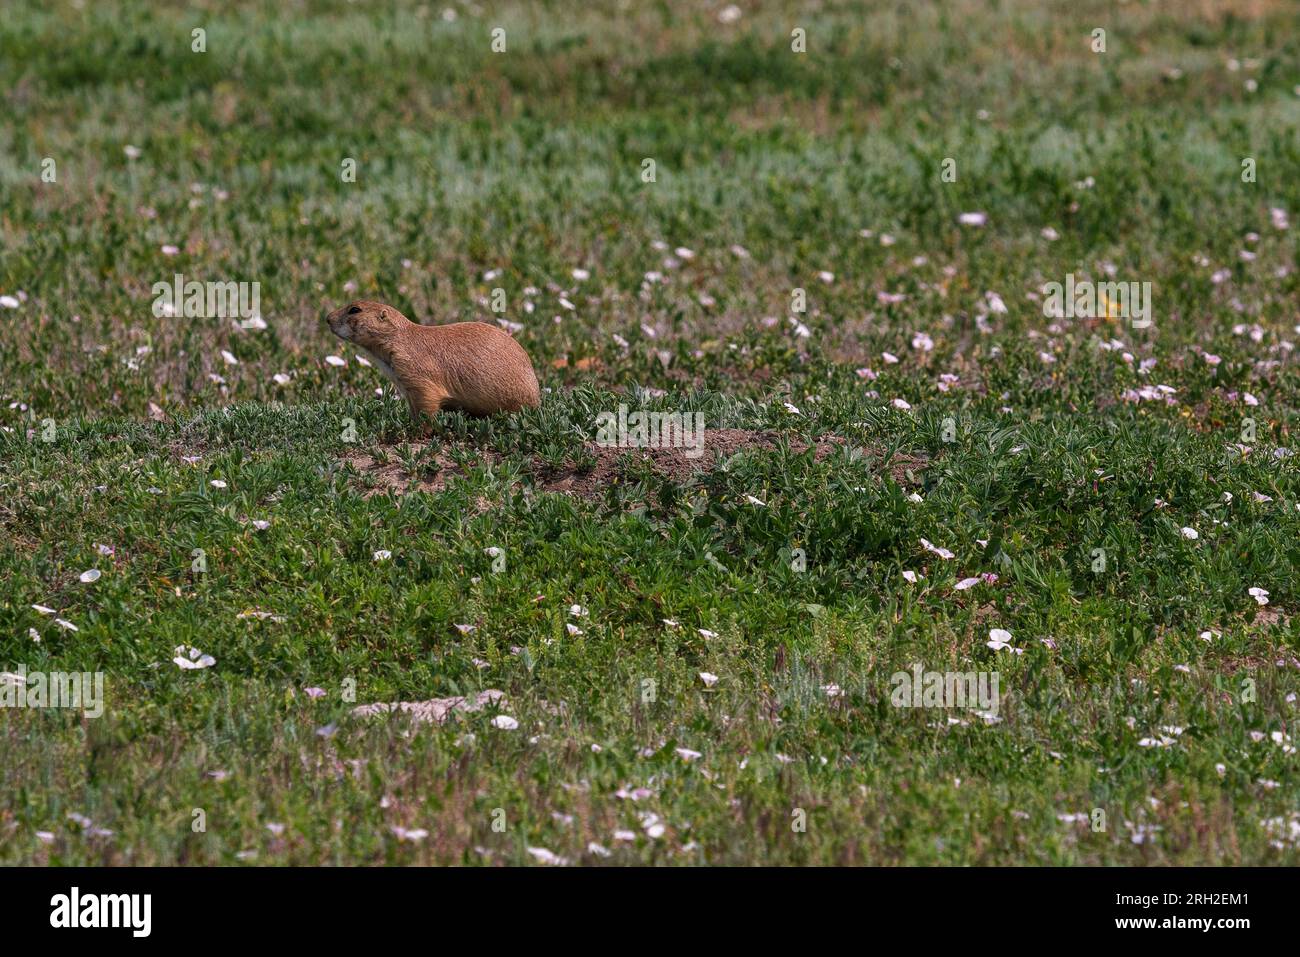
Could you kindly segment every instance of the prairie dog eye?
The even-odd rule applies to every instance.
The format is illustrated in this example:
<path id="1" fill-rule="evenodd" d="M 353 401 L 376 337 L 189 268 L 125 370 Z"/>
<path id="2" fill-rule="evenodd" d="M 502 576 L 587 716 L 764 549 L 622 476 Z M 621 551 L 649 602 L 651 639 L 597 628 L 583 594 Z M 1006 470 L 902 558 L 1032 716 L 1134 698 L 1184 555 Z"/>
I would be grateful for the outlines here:
<path id="1" fill-rule="evenodd" d="M 362 310 L 361 307 L 353 305 L 348 311 L 347 315 L 355 315 L 361 313 Z"/>

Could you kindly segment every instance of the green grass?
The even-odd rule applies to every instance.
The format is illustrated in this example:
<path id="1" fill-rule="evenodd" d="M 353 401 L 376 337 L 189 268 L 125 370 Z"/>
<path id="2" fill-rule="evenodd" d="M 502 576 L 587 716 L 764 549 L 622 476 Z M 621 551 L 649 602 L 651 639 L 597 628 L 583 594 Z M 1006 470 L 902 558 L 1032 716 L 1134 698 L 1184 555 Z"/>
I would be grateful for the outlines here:
<path id="1" fill-rule="evenodd" d="M 539 847 L 578 863 L 1139 864 L 1295 863 L 1284 822 L 1300 820 L 1293 735 L 1300 681 L 1295 570 L 1300 563 L 1300 480 L 1290 453 L 1300 405 L 1297 225 L 1300 220 L 1300 15 L 1283 2 L 960 3 L 764 4 L 723 25 L 720 3 L 464 5 L 16 3 L 0 23 L 0 294 L 21 300 L 0 315 L 0 671 L 103 671 L 109 700 L 102 718 L 57 709 L 0 712 L 0 863 L 533 863 Z M 354 296 L 387 300 L 415 319 L 513 321 L 546 389 L 541 410 L 483 421 L 447 414 L 426 433 L 323 324 L 322 312 Z M 688 479 L 635 460 L 584 497 L 556 489 L 554 473 L 592 465 L 596 416 L 619 406 L 704 414 L 706 427 L 776 435 Z M 1156 326 L 1044 318 L 1040 288 L 1067 275 L 1152 283 Z M 228 319 L 153 317 L 151 286 L 178 272 L 196 280 L 260 282 L 265 330 L 240 330 Z M 997 672 L 1002 696 L 995 724 L 965 710 L 893 707 L 890 677 L 919 663 L 929 670 Z M 508 702 L 435 725 L 350 715 L 356 704 L 470 695 L 492 687 Z M 172 664 L 179 644 L 215 657 L 205 671 Z M 399 466 L 429 487 L 407 492 L 382 480 Z M 789 318 L 795 289 L 807 292 L 802 337 Z M 996 627 L 1024 654 L 987 646 Z M 807 30 L 808 53 L 790 52 L 794 27 Z M 190 52 L 193 28 L 207 29 L 207 53 Z M 490 52 L 494 26 L 507 29 L 507 52 Z M 343 158 L 358 159 L 357 182 L 340 181 Z M 1088 48 L 1096 26 L 1107 29 L 1107 53 Z"/>

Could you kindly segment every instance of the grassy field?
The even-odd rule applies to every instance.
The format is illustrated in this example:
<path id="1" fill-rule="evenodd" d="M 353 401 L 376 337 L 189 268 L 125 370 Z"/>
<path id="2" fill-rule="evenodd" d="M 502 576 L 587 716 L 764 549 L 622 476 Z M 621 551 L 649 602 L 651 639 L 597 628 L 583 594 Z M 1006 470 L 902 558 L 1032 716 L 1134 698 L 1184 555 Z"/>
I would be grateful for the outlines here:
<path id="1" fill-rule="evenodd" d="M 105 713 L 6 707 L 0 717 L 0 862 L 68 864 L 1191 864 L 1296 863 L 1300 832 L 1295 724 L 1300 683 L 1300 484 L 1292 451 L 1300 391 L 1293 345 L 1300 340 L 1300 8 L 1283 0 L 724 3 L 13 2 L 0 30 L 0 671 L 104 673 Z M 451 413 L 424 427 L 321 318 L 349 298 L 383 299 L 421 321 L 503 321 L 532 356 L 544 389 L 541 409 L 479 421 Z M 1154 323 L 1045 316 L 1044 285 L 1070 276 L 1150 283 Z M 596 446 L 597 417 L 620 406 L 704 416 L 705 455 Z M 153 285 L 179 274 L 198 281 L 258 282 L 264 323 L 153 314 Z M 924 671 L 996 674 L 1001 700 L 991 709 L 894 706 L 894 674 Z M 480 696 L 439 722 L 352 711 L 360 705 Z M 179 647 L 212 657 L 209 668 L 178 667 Z"/>

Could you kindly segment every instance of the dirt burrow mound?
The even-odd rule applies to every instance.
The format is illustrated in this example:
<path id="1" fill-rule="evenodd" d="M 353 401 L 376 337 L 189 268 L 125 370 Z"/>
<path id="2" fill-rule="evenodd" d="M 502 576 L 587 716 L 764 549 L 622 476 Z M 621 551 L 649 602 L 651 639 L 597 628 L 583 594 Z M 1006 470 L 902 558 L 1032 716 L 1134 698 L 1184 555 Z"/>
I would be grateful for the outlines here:
<path id="1" fill-rule="evenodd" d="M 600 499 L 609 485 L 631 473 L 633 462 L 647 463 L 654 472 L 670 481 L 683 484 L 696 474 L 712 472 L 722 461 L 742 452 L 775 450 L 783 443 L 780 433 L 740 429 L 710 430 L 700 454 L 684 448 L 613 448 L 587 443 L 587 450 L 595 459 L 595 465 L 588 471 L 572 468 L 555 471 L 541 467 L 534 469 L 533 476 L 545 490 L 563 492 L 591 500 Z M 849 440 L 839 436 L 826 436 L 809 443 L 795 437 L 784 438 L 794 453 L 801 454 L 812 448 L 815 461 L 821 462 L 840 448 L 850 446 Z M 917 457 L 895 455 L 889 466 L 889 472 L 900 484 L 907 481 L 907 471 L 917 472 L 925 464 Z M 878 462 L 882 457 L 881 452 L 864 449 L 864 453 Z"/>
<path id="2" fill-rule="evenodd" d="M 359 475 L 367 477 L 374 483 L 364 492 L 366 498 L 392 490 L 400 495 L 410 492 L 438 492 L 443 490 L 452 478 L 463 475 L 462 471 L 449 455 L 441 451 L 435 454 L 431 463 L 426 463 L 415 473 L 408 471 L 400 456 L 394 454 L 393 450 L 400 447 L 388 447 L 384 462 L 369 454 L 360 453 L 344 457 L 342 464 L 355 470 Z M 419 455 L 428 446 L 423 444 L 407 444 L 413 454 Z"/>
<path id="3" fill-rule="evenodd" d="M 535 459 L 525 470 L 540 491 L 557 492 L 593 501 L 603 498 L 606 488 L 630 474 L 637 463 L 648 464 L 653 471 L 669 481 L 683 485 L 694 475 L 712 472 L 723 461 L 744 451 L 775 451 L 784 441 L 796 455 L 813 449 L 814 459 L 819 463 L 839 449 L 852 446 L 849 440 L 841 436 L 825 436 L 810 442 L 769 431 L 738 429 L 709 430 L 699 454 L 688 448 L 615 448 L 586 443 L 586 450 L 595 463 L 591 468 L 568 467 L 557 469 Z M 347 457 L 343 462 L 373 481 L 367 496 L 392 490 L 397 493 L 442 491 L 450 480 L 465 473 L 444 448 L 412 475 L 397 457 L 389 455 L 386 462 L 364 453 Z M 886 471 L 900 485 L 916 484 L 918 473 L 927 465 L 927 459 L 913 454 L 895 453 L 888 463 L 883 461 L 885 452 L 877 448 L 860 447 L 868 462 L 875 470 Z M 476 449 L 473 454 L 478 462 L 496 463 L 503 457 L 492 450 Z M 410 450 L 417 455 L 427 446 L 409 445 Z"/>

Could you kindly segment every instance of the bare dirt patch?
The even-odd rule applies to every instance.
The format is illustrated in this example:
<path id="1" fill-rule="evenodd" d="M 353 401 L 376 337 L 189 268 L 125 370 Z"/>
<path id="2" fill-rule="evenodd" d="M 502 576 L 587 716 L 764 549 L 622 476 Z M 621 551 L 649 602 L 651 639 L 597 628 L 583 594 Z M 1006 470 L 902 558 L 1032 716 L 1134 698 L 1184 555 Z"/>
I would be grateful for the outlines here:
<path id="1" fill-rule="evenodd" d="M 434 453 L 431 459 L 423 455 L 426 445 L 408 444 L 419 463 L 413 470 L 408 470 L 406 463 L 389 448 L 381 458 L 370 454 L 359 453 L 343 457 L 342 464 L 350 467 L 366 479 L 367 488 L 363 495 L 367 498 L 390 491 L 400 494 L 415 492 L 441 492 L 454 477 L 463 477 L 464 471 L 445 450 Z M 475 450 L 479 458 L 496 459 L 495 453 L 485 450 Z"/>
<path id="2" fill-rule="evenodd" d="M 737 429 L 710 430 L 701 454 L 692 458 L 684 448 L 612 448 L 586 443 L 587 463 L 556 468 L 534 459 L 523 468 L 539 491 L 556 492 L 592 501 L 601 500 L 607 487 L 626 478 L 636 468 L 648 464 L 652 471 L 672 483 L 685 484 L 694 476 L 714 471 L 726 459 L 746 451 L 774 451 L 785 441 L 796 455 L 812 449 L 815 461 L 821 462 L 838 449 L 850 447 L 850 440 L 840 436 L 822 436 L 811 443 L 771 431 Z M 391 450 L 353 454 L 342 460 L 363 478 L 366 497 L 384 493 L 441 492 L 451 480 L 466 473 L 445 448 L 429 456 L 424 453 L 425 446 L 411 445 L 410 450 L 417 464 L 412 469 Z M 902 485 L 915 485 L 928 460 L 918 455 L 897 453 L 886 463 L 883 450 L 859 447 L 873 467 Z M 503 457 L 490 449 L 474 449 L 472 462 L 497 462 Z"/>
<path id="3" fill-rule="evenodd" d="M 1275 626 L 1286 629 L 1290 625 L 1291 616 L 1276 606 L 1257 607 L 1250 622 L 1250 628 L 1262 630 Z"/>
<path id="4" fill-rule="evenodd" d="M 595 465 L 587 471 L 574 468 L 559 470 L 534 469 L 533 475 L 544 490 L 572 494 L 585 499 L 594 500 L 602 498 L 605 487 L 628 475 L 632 462 L 647 463 L 655 473 L 675 483 L 685 483 L 694 475 L 713 471 L 724 460 L 739 453 L 753 450 L 768 451 L 776 449 L 784 438 L 777 432 L 737 429 L 710 430 L 702 453 L 695 457 L 688 456 L 683 448 L 607 448 L 588 443 L 587 450 L 595 459 Z M 839 436 L 826 436 L 809 443 L 793 437 L 785 439 L 797 455 L 813 448 L 815 461 L 822 461 L 837 449 L 849 446 L 849 440 Z M 900 485 L 909 482 L 926 463 L 921 458 L 896 454 L 889 463 L 879 463 Z M 874 457 L 878 460 L 884 457 L 878 451 Z"/>

